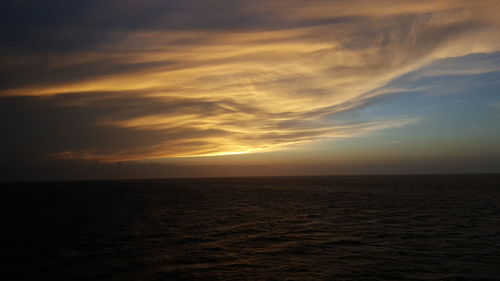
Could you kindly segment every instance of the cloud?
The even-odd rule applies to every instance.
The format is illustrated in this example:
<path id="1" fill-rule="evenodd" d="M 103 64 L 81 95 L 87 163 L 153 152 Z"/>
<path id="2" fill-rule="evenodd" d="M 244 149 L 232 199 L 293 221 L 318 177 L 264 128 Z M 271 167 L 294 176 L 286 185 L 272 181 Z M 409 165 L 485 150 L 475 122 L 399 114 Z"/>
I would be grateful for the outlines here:
<path id="1" fill-rule="evenodd" d="M 500 102 L 493 102 L 495 103 L 491 103 L 490 106 L 496 109 L 500 109 Z"/>
<path id="2" fill-rule="evenodd" d="M 418 118 L 398 117 L 388 120 L 339 120 L 336 115 L 373 103 L 380 96 L 400 90 L 408 91 L 408 84 L 398 86 L 394 81 L 421 70 L 420 75 L 471 74 L 499 69 L 497 60 L 475 60 L 473 69 L 459 70 L 453 59 L 480 52 L 489 53 L 500 50 L 499 20 L 494 11 L 500 8 L 498 1 L 376 1 L 298 1 L 118 1 L 107 0 L 69 3 L 65 1 L 49 1 L 43 5 L 30 1 L 8 4 L 2 24 L 5 35 L 1 40 L 0 61 L 4 67 L 0 74 L 2 100 L 19 101 L 17 96 L 40 96 L 23 100 L 19 113 L 34 103 L 43 108 L 56 109 L 65 120 L 72 120 L 81 131 L 75 133 L 70 124 L 57 123 L 60 132 L 45 128 L 66 141 L 43 150 L 46 154 L 61 158 L 106 161 L 123 161 L 171 157 L 200 156 L 279 150 L 290 146 L 331 138 L 352 136 L 379 129 L 402 126 L 415 122 Z M 423 71 L 434 62 L 448 58 L 448 65 Z M 87 132 L 93 141 L 84 142 L 75 137 Z M 113 143 L 120 138 L 131 138 L 119 144 Z"/>
<path id="3" fill-rule="evenodd" d="M 7 134 L 1 141 L 4 161 L 27 161 L 32 158 L 49 156 L 66 159 L 82 159 L 102 162 L 135 160 L 170 157 L 221 155 L 226 154 L 278 150 L 293 144 L 300 144 L 332 137 L 347 137 L 379 129 L 402 126 L 417 121 L 416 119 L 399 119 L 356 122 L 330 122 L 328 118 L 307 120 L 300 115 L 294 117 L 289 114 L 269 114 L 247 105 L 226 101 L 208 101 L 146 97 L 134 93 L 94 93 L 61 95 L 46 97 L 11 97 L 2 99 L 0 129 Z"/>

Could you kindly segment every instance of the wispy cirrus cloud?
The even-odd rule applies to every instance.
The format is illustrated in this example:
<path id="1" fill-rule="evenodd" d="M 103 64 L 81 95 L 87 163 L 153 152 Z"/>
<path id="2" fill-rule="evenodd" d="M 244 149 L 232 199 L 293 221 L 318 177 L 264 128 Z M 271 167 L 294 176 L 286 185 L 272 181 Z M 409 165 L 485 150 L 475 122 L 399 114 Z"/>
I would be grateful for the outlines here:
<path id="1" fill-rule="evenodd" d="M 63 11 L 62 16 L 52 15 L 46 8 L 46 17 L 54 16 L 48 23 L 42 24 L 46 18 L 35 10 L 38 4 L 11 4 L 10 11 L 26 11 L 31 17 L 27 24 L 12 15 L 4 20 L 18 27 L 17 32 L 9 31 L 2 40 L 1 59 L 2 64 L 0 94 L 4 96 L 42 96 L 49 102 L 65 108 L 77 108 L 95 113 L 94 117 L 88 120 L 88 127 L 113 128 L 144 136 L 144 143 L 132 143 L 125 148 L 108 143 L 96 143 L 87 147 L 69 145 L 51 153 L 57 157 L 113 161 L 271 151 L 294 145 L 336 137 L 346 137 L 380 129 L 402 126 L 415 122 L 418 118 L 397 118 L 386 120 L 335 120 L 336 115 L 368 104 L 378 97 L 394 91 L 383 87 L 398 78 L 421 69 L 437 60 L 500 50 L 499 20 L 494 11 L 500 8 L 498 1 L 376 1 L 285 1 L 194 1 L 89 1 L 77 4 L 49 1 L 48 8 L 58 7 Z M 497 69 L 497 62 L 483 61 L 476 69 Z M 440 69 L 441 73 L 455 73 L 459 70 L 451 64 Z"/>

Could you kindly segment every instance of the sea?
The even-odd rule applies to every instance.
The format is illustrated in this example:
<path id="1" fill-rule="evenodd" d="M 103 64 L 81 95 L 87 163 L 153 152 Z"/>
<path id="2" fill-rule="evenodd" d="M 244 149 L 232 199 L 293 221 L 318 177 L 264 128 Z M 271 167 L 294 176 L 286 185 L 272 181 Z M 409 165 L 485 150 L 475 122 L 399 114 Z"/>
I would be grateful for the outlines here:
<path id="1" fill-rule="evenodd" d="M 52 281 L 93 280 L 139 281 L 160 280 L 459 280 L 500 280 L 500 174 L 483 175 L 334 176 L 288 177 L 210 178 L 8 183 L 1 184 L 1 247 L 0 280 L 48 280 Z"/>

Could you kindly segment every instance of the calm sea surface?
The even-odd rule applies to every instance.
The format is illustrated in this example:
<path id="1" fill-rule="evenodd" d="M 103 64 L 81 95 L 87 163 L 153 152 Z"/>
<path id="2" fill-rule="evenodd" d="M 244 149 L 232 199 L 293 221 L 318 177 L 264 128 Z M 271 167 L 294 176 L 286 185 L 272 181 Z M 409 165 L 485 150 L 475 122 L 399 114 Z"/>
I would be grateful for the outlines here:
<path id="1" fill-rule="evenodd" d="M 383 176 L 303 177 L 98 181 L 18 184 L 3 184 L 0 190 L 2 210 L 2 257 L 0 280 L 296 280 L 500 280 L 500 175 L 445 175 L 439 176 Z"/>

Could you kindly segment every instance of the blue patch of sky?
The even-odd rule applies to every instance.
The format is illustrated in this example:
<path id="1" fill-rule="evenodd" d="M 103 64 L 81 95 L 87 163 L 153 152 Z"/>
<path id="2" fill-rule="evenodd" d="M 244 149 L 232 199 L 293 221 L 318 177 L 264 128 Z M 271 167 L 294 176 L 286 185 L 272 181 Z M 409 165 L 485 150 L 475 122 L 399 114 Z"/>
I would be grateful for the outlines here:
<path id="1" fill-rule="evenodd" d="M 488 54 L 475 54 L 457 58 L 453 58 L 440 60 L 420 69 L 397 78 L 379 90 L 406 89 L 401 91 L 375 98 L 367 105 L 351 111 L 331 116 L 332 120 L 356 121 L 363 121 L 408 118 L 419 118 L 420 122 L 400 128 L 389 129 L 378 131 L 356 138 L 350 138 L 336 141 L 336 146 L 343 143 L 352 145 L 377 142 L 391 144 L 407 141 L 418 145 L 419 140 L 422 145 L 432 143 L 462 143 L 468 146 L 480 146 L 484 149 L 500 151 L 500 52 Z"/>

